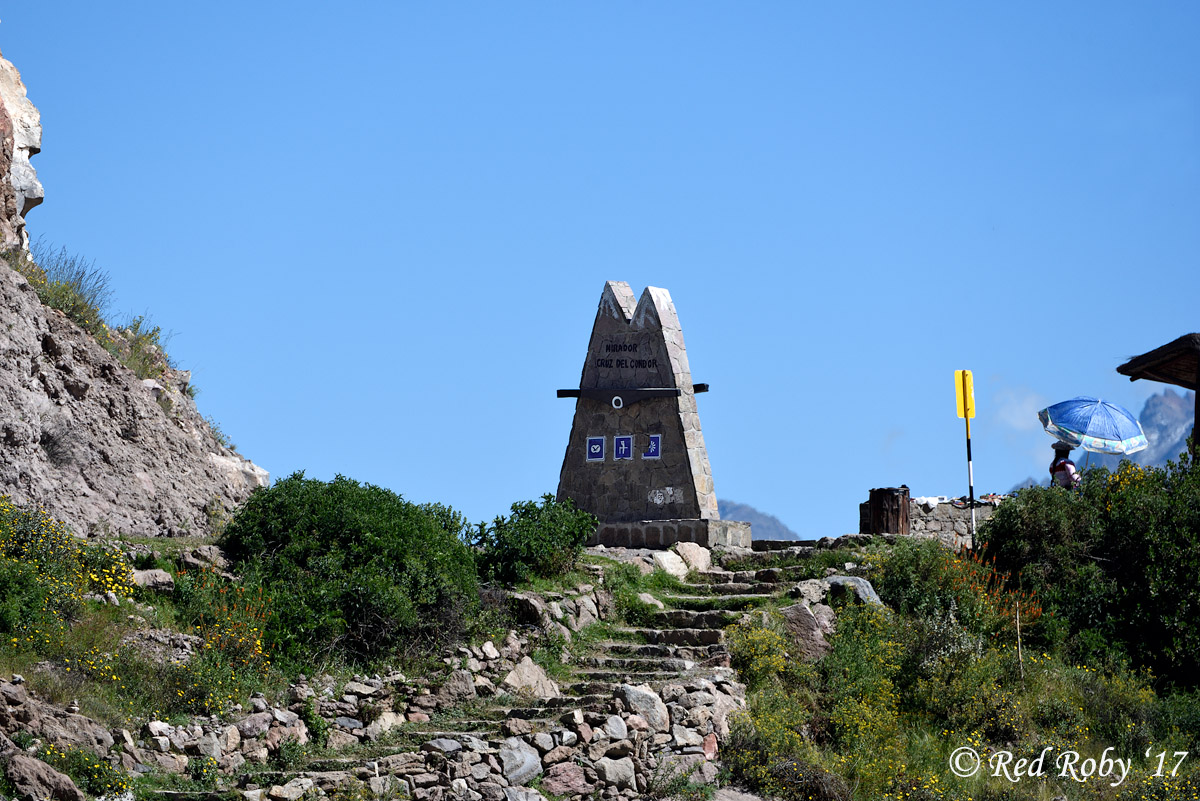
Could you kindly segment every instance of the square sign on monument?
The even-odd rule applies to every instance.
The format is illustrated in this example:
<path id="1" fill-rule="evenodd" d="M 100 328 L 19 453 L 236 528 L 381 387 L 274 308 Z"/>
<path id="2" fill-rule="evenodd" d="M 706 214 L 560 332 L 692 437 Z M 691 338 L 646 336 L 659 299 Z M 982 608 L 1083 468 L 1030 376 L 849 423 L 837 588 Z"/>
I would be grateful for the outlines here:
<path id="1" fill-rule="evenodd" d="M 705 545 L 750 547 L 749 523 L 720 520 L 711 471 L 698 416 L 695 393 L 707 391 L 707 384 L 693 385 L 677 313 L 668 291 L 648 286 L 636 302 L 628 283 L 611 281 L 606 283 L 598 308 L 578 389 L 558 390 L 558 396 L 578 398 L 557 494 L 560 500 L 570 498 L 601 521 L 593 543 L 630 547 L 667 547 L 681 540 Z"/>

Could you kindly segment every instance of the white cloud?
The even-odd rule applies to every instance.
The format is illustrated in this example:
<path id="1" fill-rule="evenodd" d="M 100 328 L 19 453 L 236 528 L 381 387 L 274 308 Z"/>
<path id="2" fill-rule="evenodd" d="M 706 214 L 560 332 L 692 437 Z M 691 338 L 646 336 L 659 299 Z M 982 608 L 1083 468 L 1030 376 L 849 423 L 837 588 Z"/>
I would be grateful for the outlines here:
<path id="1" fill-rule="evenodd" d="M 1049 405 L 1045 397 L 1026 387 L 999 388 L 994 394 L 992 401 L 996 410 L 996 418 L 1004 425 L 1015 431 L 1024 432 L 1040 430 L 1041 424 L 1037 416 L 1038 412 Z"/>

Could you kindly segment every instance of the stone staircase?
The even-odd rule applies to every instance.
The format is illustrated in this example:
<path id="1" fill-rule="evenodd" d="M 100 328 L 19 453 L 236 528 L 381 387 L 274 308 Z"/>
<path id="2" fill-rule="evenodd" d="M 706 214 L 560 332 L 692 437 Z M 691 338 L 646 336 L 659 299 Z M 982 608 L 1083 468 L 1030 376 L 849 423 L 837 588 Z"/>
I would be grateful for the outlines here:
<path id="1" fill-rule="evenodd" d="M 668 608 L 654 614 L 648 625 L 615 627 L 611 639 L 594 644 L 593 653 L 572 665 L 568 676 L 559 681 L 562 697 L 532 700 L 503 696 L 493 698 L 488 709 L 460 717 L 439 716 L 427 724 L 405 726 L 405 734 L 417 738 L 472 736 L 484 740 L 550 728 L 568 711 L 610 715 L 615 688 L 620 684 L 648 685 L 657 691 L 665 684 L 707 667 L 728 667 L 730 657 L 724 643 L 724 628 L 741 620 L 746 613 L 778 601 L 806 570 L 804 565 L 693 574 L 695 581 L 682 582 L 677 592 L 662 592 L 655 596 Z M 796 555 L 798 549 L 777 547 L 760 555 L 767 562 Z"/>
<path id="2" fill-rule="evenodd" d="M 818 550 L 816 545 L 787 546 L 742 553 L 739 561 L 755 565 L 754 569 L 696 571 L 672 590 L 652 593 L 665 608 L 643 617 L 638 625 L 610 626 L 607 639 L 596 643 L 556 678 L 561 693 L 558 697 L 536 698 L 501 693 L 430 714 L 429 721 L 403 723 L 373 748 L 358 751 L 358 755 L 314 761 L 299 775 L 317 781 L 342 771 L 361 776 L 387 769 L 415 799 L 459 798 L 447 784 L 454 775 L 467 776 L 467 768 L 484 775 L 508 777 L 508 763 L 497 773 L 504 745 L 518 739 L 540 750 L 547 770 L 567 766 L 551 763 L 552 752 L 572 745 L 595 780 L 606 786 L 605 798 L 637 798 L 637 786 L 613 793 L 599 765 L 625 755 L 604 750 L 604 734 L 598 742 L 574 733 L 621 725 L 619 694 L 644 685 L 665 699 L 689 682 L 712 683 L 707 677 L 731 676 L 724 630 L 744 617 L 773 604 L 786 605 L 794 603 L 786 597 L 801 580 L 812 577 L 812 569 L 802 562 Z M 644 734 L 640 753 L 704 754 L 697 759 L 709 758 L 704 734 L 674 726 L 674 710 L 666 733 Z M 476 762 L 455 767 L 440 756 L 443 749 L 462 747 Z M 406 774 L 399 760 L 421 758 L 434 762 L 412 763 Z M 481 797 L 482 783 L 464 797 Z M 562 797 L 583 798 L 584 794 L 562 792 Z M 534 798 L 509 792 L 504 798 Z M 431 765 L 448 764 L 439 774 Z"/>

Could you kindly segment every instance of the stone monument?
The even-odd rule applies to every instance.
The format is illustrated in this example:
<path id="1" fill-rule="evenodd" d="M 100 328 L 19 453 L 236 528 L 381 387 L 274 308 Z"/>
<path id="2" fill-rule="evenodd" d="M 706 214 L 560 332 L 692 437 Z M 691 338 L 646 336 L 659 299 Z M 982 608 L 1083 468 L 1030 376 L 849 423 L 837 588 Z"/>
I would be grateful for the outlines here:
<path id="1" fill-rule="evenodd" d="M 695 394 L 709 389 L 705 384 L 693 385 L 679 320 L 668 290 L 648 286 L 636 302 L 628 283 L 611 281 L 604 285 L 578 389 L 558 390 L 558 396 L 578 398 L 557 492 L 558 500 L 573 499 L 579 507 L 596 515 L 600 523 L 591 543 L 613 546 L 664 548 L 680 541 L 707 545 L 750 547 L 750 524 L 720 520 L 711 471 L 698 415 Z"/>

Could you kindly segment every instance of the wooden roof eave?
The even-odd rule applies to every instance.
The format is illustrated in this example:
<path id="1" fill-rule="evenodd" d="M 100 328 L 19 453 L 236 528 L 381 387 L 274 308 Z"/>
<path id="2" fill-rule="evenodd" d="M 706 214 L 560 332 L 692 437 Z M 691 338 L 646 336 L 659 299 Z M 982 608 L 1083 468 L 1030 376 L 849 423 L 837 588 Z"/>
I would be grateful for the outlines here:
<path id="1" fill-rule="evenodd" d="M 1200 367 L 1200 334 L 1193 333 L 1181 337 L 1161 347 L 1131 359 L 1117 368 L 1117 372 L 1128 377 L 1133 381 L 1144 379 L 1176 385 L 1194 391 L 1200 390 L 1200 378 L 1197 374 Z"/>

